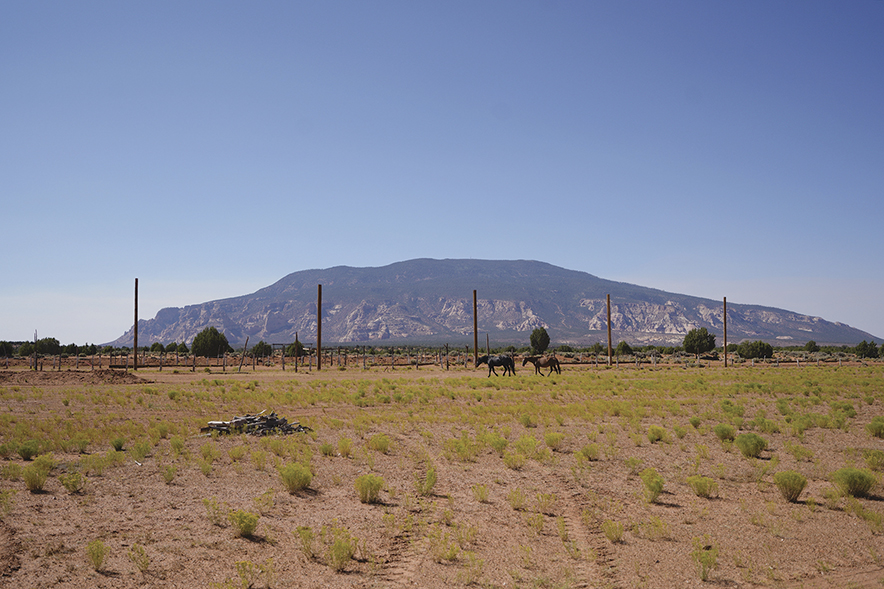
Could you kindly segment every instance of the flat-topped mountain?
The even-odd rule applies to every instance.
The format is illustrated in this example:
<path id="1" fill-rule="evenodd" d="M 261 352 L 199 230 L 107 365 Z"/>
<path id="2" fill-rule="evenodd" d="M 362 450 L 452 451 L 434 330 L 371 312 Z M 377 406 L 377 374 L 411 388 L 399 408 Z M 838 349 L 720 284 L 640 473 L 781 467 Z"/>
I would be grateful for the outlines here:
<path id="1" fill-rule="evenodd" d="M 235 347 L 246 342 L 291 343 L 297 335 L 302 342 L 316 341 L 317 285 L 322 285 L 322 336 L 324 344 L 395 343 L 467 345 L 473 341 L 472 292 L 477 291 L 479 333 L 489 335 L 493 345 L 527 345 L 531 330 L 542 326 L 548 330 L 553 344 L 587 345 L 606 341 L 606 295 L 611 295 L 612 311 L 611 319 L 614 343 L 680 345 L 687 331 L 703 326 L 723 340 L 723 301 L 700 298 L 614 281 L 536 261 L 446 260 L 416 259 L 381 267 L 359 268 L 345 266 L 295 272 L 252 294 L 159 311 L 154 319 L 139 321 L 139 343 L 189 342 L 207 326 L 216 326 Z M 802 344 L 811 339 L 820 344 L 854 344 L 877 337 L 847 325 L 780 309 L 728 302 L 728 343 L 760 339 L 776 345 Z M 133 345 L 131 329 L 110 345 Z"/>

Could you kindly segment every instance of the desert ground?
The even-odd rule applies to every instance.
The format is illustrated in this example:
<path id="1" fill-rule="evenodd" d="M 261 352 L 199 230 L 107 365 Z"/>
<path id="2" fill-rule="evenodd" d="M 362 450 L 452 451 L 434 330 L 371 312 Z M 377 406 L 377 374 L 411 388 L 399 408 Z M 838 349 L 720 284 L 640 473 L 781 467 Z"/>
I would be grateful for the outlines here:
<path id="1" fill-rule="evenodd" d="M 884 365 L 778 366 L 564 366 L 562 375 L 538 376 L 519 365 L 515 376 L 486 377 L 487 369 L 324 367 L 322 371 L 230 368 L 110 370 L 0 370 L 0 586 L 21 588 L 252 587 L 611 587 L 880 587 L 884 582 L 884 495 L 877 483 L 866 496 L 846 496 L 831 475 L 846 466 L 879 476 L 884 440 L 872 435 L 873 418 L 884 416 Z M 313 431 L 288 435 L 209 435 L 199 430 L 209 422 L 272 411 Z M 719 435 L 721 423 L 768 442 L 757 458 L 745 457 L 736 443 Z M 808 481 L 796 501 L 786 501 L 773 477 L 782 471 L 797 471 Z M 654 494 L 650 470 L 664 481 Z M 376 481 L 377 497 L 359 497 Z M 21 450 L 29 445 L 38 451 L 26 461 Z"/>

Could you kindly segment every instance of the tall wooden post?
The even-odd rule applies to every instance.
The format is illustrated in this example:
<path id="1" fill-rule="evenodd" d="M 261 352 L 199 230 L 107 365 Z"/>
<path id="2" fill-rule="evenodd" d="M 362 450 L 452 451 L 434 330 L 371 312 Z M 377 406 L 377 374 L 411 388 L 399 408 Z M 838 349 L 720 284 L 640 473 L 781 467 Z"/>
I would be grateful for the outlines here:
<path id="1" fill-rule="evenodd" d="M 241 372 L 242 365 L 243 365 L 246 354 L 248 348 L 247 347 L 249 340 L 250 335 L 249 337 L 248 335 L 244 345 L 243 350 L 241 357 L 241 358 L 237 372 Z"/>
<path id="2" fill-rule="evenodd" d="M 299 346 L 298 333 L 296 330 L 295 345 L 295 370 L 296 374 L 298 372 L 299 354 Z"/>
<path id="3" fill-rule="evenodd" d="M 478 360 L 478 345 L 477 322 L 477 292 L 474 288 L 473 293 L 473 314 L 474 322 L 473 320 L 474 334 L 474 367 Z"/>
<path id="4" fill-rule="evenodd" d="M 611 321 L 611 308 L 610 293 L 607 296 L 607 326 L 608 346 L 607 363 L 610 367 L 612 360 L 612 344 Z"/>
<path id="5" fill-rule="evenodd" d="M 134 357 L 133 370 L 137 371 L 138 365 L 137 359 L 138 341 L 138 278 L 135 278 L 134 305 Z"/>
<path id="6" fill-rule="evenodd" d="M 726 297 L 723 297 L 723 319 L 724 341 L 724 366 L 727 367 L 727 310 Z"/>
<path id="7" fill-rule="evenodd" d="M 321 312 L 322 300 L 322 286 L 320 283 L 318 286 L 317 315 L 317 371 L 321 371 L 321 322 L 322 316 Z"/>

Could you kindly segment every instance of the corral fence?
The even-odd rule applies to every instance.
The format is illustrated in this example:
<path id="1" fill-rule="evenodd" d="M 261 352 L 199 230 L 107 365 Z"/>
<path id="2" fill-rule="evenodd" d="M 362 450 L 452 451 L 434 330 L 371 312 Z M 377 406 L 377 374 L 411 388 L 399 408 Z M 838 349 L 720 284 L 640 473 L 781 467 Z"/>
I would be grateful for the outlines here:
<path id="1" fill-rule="evenodd" d="M 392 371 L 406 369 L 418 370 L 422 367 L 438 367 L 445 370 L 460 369 L 473 369 L 473 352 L 466 346 L 459 348 L 446 347 L 429 348 L 349 346 L 322 349 L 322 369 L 347 370 L 354 369 Z M 229 371 L 252 370 L 312 371 L 316 369 L 316 349 L 305 348 L 305 354 L 296 357 L 285 353 L 286 345 L 274 344 L 274 354 L 258 356 L 236 352 L 214 357 L 208 357 L 182 353 L 161 353 L 142 351 L 137 354 L 137 368 L 150 370 Z M 724 367 L 724 360 L 713 357 L 700 357 L 699 362 L 695 356 L 678 353 L 667 356 L 656 354 L 636 354 L 628 356 L 614 356 L 611 367 L 607 366 L 607 357 L 601 354 L 570 352 L 555 354 L 562 366 L 604 369 L 674 367 Z M 41 371 L 113 369 L 118 370 L 131 370 L 135 368 L 135 353 L 124 353 L 84 355 L 44 355 L 21 357 L 5 357 L 0 360 L 0 369 L 15 370 L 27 369 Z M 743 359 L 735 355 L 729 355 L 726 365 L 736 367 L 788 367 L 865 365 L 876 364 L 881 360 L 859 359 L 852 355 L 786 354 L 767 359 Z M 523 370 L 531 370 L 531 365 L 521 368 L 521 361 L 527 354 L 515 353 L 516 365 Z"/>

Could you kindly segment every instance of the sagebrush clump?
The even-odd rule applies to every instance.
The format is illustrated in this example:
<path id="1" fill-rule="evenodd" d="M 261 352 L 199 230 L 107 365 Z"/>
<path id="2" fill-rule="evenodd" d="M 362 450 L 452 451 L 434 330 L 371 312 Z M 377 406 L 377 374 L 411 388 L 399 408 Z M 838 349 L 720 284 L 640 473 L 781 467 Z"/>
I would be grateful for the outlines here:
<path id="1" fill-rule="evenodd" d="M 766 449 L 768 444 L 767 441 L 758 435 L 752 432 L 740 434 L 734 439 L 734 443 L 740 450 L 744 457 L 749 458 L 756 458 L 760 455 L 762 451 Z"/>
<path id="2" fill-rule="evenodd" d="M 639 473 L 644 486 L 645 498 L 648 503 L 654 503 L 662 492 L 665 482 L 662 476 L 653 468 L 648 468 Z"/>
<path id="3" fill-rule="evenodd" d="M 775 484 L 785 499 L 790 502 L 796 502 L 807 483 L 807 478 L 795 471 L 788 470 L 776 473 L 773 479 Z"/>
<path id="4" fill-rule="evenodd" d="M 878 480 L 870 470 L 847 467 L 834 472 L 831 477 L 832 481 L 844 494 L 856 497 L 863 497 L 867 496 Z"/>
<path id="5" fill-rule="evenodd" d="M 385 484 L 382 477 L 372 474 L 358 476 L 354 484 L 357 491 L 359 498 L 362 503 L 377 503 L 379 495 Z"/>
<path id="6" fill-rule="evenodd" d="M 292 494 L 307 488 L 312 481 L 312 474 L 309 468 L 299 463 L 293 463 L 280 467 L 278 470 L 283 484 L 288 492 Z"/>

